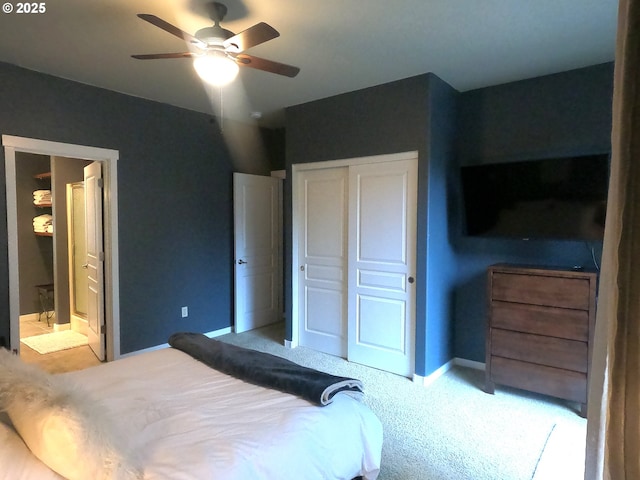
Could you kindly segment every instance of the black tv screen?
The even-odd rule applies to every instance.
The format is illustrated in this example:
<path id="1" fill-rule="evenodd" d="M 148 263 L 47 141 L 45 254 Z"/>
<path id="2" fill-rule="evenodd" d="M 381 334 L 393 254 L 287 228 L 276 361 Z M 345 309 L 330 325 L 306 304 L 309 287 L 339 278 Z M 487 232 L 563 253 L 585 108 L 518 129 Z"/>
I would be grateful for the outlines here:
<path id="1" fill-rule="evenodd" d="M 609 174 L 609 154 L 599 154 L 586 156 L 557 158 L 506 163 L 465 166 L 461 168 L 461 174 L 467 234 L 471 236 L 506 237 L 525 239 L 544 239 L 601 241 L 603 237 Z"/>

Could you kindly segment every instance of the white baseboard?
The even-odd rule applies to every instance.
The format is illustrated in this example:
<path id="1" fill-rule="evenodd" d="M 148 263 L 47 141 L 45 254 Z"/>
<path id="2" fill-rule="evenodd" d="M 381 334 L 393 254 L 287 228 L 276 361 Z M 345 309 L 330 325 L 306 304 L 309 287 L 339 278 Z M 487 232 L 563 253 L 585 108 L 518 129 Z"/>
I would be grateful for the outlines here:
<path id="1" fill-rule="evenodd" d="M 120 355 L 119 359 L 120 358 L 124 358 L 144 353 L 163 349 L 169 347 L 168 342 L 163 344 L 151 347 Z M 226 327 L 221 329 L 209 332 L 204 333 L 205 336 L 212 338 L 227 334 L 232 332 L 231 327 Z"/>
<path id="2" fill-rule="evenodd" d="M 453 367 L 458 366 L 476 369 L 484 371 L 485 369 L 485 363 L 464 359 L 456 357 L 451 360 L 427 376 L 426 377 L 415 374 L 413 376 L 413 381 L 418 384 L 427 387 Z"/>
<path id="3" fill-rule="evenodd" d="M 64 331 L 72 329 L 71 328 L 71 324 L 69 323 L 60 324 L 56 323 L 53 323 L 53 331 L 56 332 Z"/>
<path id="4" fill-rule="evenodd" d="M 30 313 L 30 314 L 19 315 L 19 321 L 39 321 L 47 323 L 47 319 L 44 317 L 45 313 L 40 314 L 38 313 Z M 49 323 L 53 328 L 54 331 L 58 331 L 67 330 L 70 328 L 69 324 L 59 324 L 55 323 L 55 311 L 50 311 L 46 313 L 51 316 L 49 318 Z"/>
<path id="5" fill-rule="evenodd" d="M 290 349 L 297 348 L 298 346 L 297 342 L 285 339 L 284 342 L 284 347 Z"/>
<path id="6" fill-rule="evenodd" d="M 413 381 L 418 384 L 426 387 L 432 384 L 436 380 L 447 372 L 453 365 L 453 359 L 437 369 L 426 377 L 415 374 L 413 376 Z"/>
<path id="7" fill-rule="evenodd" d="M 213 331 L 205 333 L 203 334 L 206 336 L 210 338 L 214 338 L 220 336 L 231 333 L 232 331 L 232 327 L 227 327 Z"/>
<path id="8" fill-rule="evenodd" d="M 458 366 L 475 369 L 479 370 L 484 371 L 486 367 L 485 363 L 461 358 L 454 358 L 454 363 L 457 367 Z"/>

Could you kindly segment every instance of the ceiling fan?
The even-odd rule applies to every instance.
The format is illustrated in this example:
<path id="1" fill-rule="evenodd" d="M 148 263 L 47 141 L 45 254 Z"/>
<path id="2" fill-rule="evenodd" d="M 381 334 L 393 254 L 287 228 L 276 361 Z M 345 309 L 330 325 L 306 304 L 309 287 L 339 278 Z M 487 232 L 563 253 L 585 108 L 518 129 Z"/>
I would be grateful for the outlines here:
<path id="1" fill-rule="evenodd" d="M 133 58 L 141 60 L 185 58 L 193 58 L 196 71 L 203 80 L 214 85 L 221 86 L 231 82 L 237 74 L 240 66 L 244 66 L 288 77 L 295 77 L 301 70 L 297 67 L 245 54 L 245 50 L 276 38 L 281 34 L 272 27 L 263 21 L 237 34 L 221 27 L 220 24 L 227 12 L 227 8 L 223 3 L 213 2 L 208 5 L 211 19 L 215 22 L 213 26 L 200 29 L 193 35 L 188 33 L 152 14 L 138 14 L 138 17 L 167 32 L 183 40 L 193 47 L 189 52 L 175 53 L 144 54 L 132 55 Z"/>

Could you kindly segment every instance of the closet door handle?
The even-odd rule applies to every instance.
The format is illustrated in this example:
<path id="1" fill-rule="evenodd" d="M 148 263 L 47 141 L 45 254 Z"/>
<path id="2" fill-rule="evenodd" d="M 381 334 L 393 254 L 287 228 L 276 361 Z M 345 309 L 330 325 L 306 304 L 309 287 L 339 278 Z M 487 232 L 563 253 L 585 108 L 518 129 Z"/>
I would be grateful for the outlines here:
<path id="1" fill-rule="evenodd" d="M 408 282 L 409 284 L 413 284 L 415 280 L 414 281 L 414 277 L 410 276 L 408 278 Z"/>
<path id="2" fill-rule="evenodd" d="M 86 263 L 82 265 L 83 270 L 84 269 L 88 269 L 88 264 Z"/>
<path id="3" fill-rule="evenodd" d="M 246 264 L 247 262 L 241 259 L 240 259 L 236 262 L 241 265 L 243 264 Z"/>

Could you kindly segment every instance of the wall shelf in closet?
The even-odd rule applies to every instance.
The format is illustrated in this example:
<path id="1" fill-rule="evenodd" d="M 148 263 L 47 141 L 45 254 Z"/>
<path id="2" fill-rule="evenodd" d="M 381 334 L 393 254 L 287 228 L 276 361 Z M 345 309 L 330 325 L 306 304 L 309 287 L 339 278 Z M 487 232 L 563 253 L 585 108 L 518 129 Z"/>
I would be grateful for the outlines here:
<path id="1" fill-rule="evenodd" d="M 38 190 L 34 192 L 34 206 L 38 209 L 46 208 L 48 209 L 52 209 L 51 194 L 50 190 Z M 53 233 L 45 230 L 50 230 L 50 228 L 36 228 L 36 221 L 45 216 L 44 215 L 34 217 L 34 233 L 36 236 L 53 237 Z M 51 182 L 52 173 L 49 171 L 34 175 L 34 179 Z M 41 193 L 46 191 L 47 195 L 41 195 L 36 198 L 36 193 Z M 49 214 L 45 215 L 49 217 L 49 224 L 51 218 Z"/>

